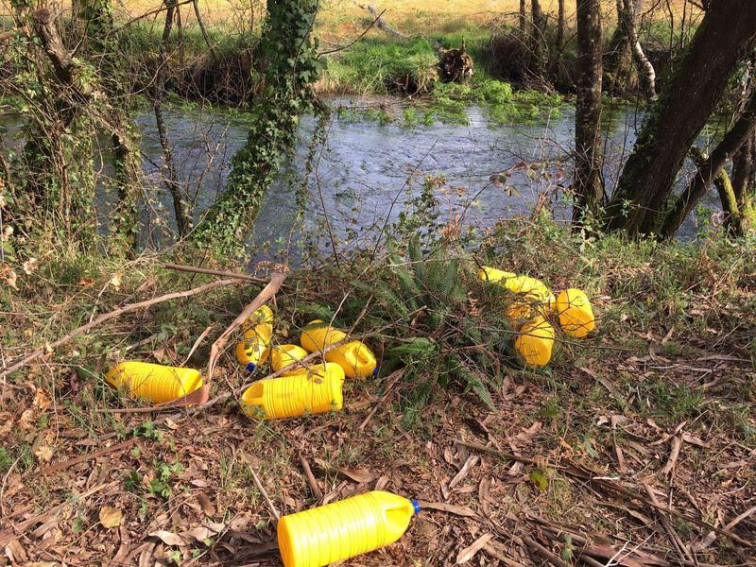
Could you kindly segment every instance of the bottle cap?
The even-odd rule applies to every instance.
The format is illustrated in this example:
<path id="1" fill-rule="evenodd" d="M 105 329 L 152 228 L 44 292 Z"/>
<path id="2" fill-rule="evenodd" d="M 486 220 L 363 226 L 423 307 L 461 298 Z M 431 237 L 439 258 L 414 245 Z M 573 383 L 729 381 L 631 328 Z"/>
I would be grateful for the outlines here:
<path id="1" fill-rule="evenodd" d="M 379 373 L 379 367 L 378 369 L 377 365 L 372 374 L 375 377 L 377 377 Z"/>
<path id="2" fill-rule="evenodd" d="M 246 366 L 247 371 L 251 373 L 256 369 L 256 365 L 252 362 L 248 362 Z"/>
<path id="3" fill-rule="evenodd" d="M 414 514 L 419 514 L 419 513 L 421 510 L 419 503 L 415 500 L 411 500 L 414 510 Z"/>

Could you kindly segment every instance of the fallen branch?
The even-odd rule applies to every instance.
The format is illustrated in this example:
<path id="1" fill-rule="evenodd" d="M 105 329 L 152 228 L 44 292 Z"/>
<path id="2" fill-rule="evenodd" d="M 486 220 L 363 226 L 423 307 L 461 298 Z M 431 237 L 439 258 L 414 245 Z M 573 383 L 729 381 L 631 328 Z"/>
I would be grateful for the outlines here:
<path id="1" fill-rule="evenodd" d="M 285 273 L 278 272 L 273 274 L 269 282 L 261 291 L 234 320 L 218 338 L 212 345 L 205 384 L 208 386 L 212 379 L 215 366 L 231 334 L 245 322 L 254 312 L 265 304 L 277 293 L 286 277 Z"/>
<path id="2" fill-rule="evenodd" d="M 78 464 L 101 457 L 119 450 L 124 450 L 137 443 L 139 439 L 135 437 L 107 448 L 67 460 L 44 468 L 35 473 L 28 472 L 26 476 L 32 474 L 36 477 L 44 476 L 58 471 L 67 469 Z"/>
<path id="3" fill-rule="evenodd" d="M 310 466 L 308 462 L 304 457 L 305 456 L 300 455 L 300 461 L 306 478 L 311 491 L 313 495 L 317 500 L 321 500 L 323 497 L 323 493 L 318 484 L 315 478 Z"/>
<path id="4" fill-rule="evenodd" d="M 257 475 L 252 463 L 248 455 L 244 454 L 243 456 L 246 463 L 256 485 L 258 489 L 261 493 L 269 508 L 276 521 L 280 520 L 280 514 L 274 505 L 266 491 Z"/>
<path id="5" fill-rule="evenodd" d="M 103 323 L 127 313 L 143 309 L 162 302 L 189 297 L 223 286 L 240 283 L 241 279 L 222 280 L 209 283 L 187 291 L 171 293 L 141 302 L 129 304 L 107 313 L 102 314 L 85 325 L 81 326 L 49 345 L 49 349 L 54 349 L 87 332 Z M 31 353 L 12 362 L 0 372 L 0 380 L 44 354 L 47 347 L 40 347 Z"/>

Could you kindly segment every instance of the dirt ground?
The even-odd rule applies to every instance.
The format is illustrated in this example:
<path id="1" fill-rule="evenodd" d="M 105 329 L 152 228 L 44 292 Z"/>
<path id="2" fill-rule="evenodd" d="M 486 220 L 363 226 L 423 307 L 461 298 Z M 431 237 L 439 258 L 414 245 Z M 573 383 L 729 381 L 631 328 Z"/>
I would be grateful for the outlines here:
<path id="1" fill-rule="evenodd" d="M 6 444 L 25 448 L 4 474 L 0 488 L 0 565 L 281 565 L 275 543 L 274 507 L 281 516 L 377 488 L 420 500 L 423 508 L 399 543 L 344 563 L 353 566 L 519 565 L 720 565 L 754 565 L 756 534 L 756 447 L 754 443 L 754 368 L 742 349 L 754 323 L 740 312 L 740 324 L 686 335 L 652 325 L 629 340 L 605 342 L 602 349 L 570 344 L 561 345 L 574 364 L 556 366 L 553 372 L 510 371 L 494 397 L 496 412 L 485 408 L 472 394 L 438 393 L 414 429 L 402 428 L 402 402 L 411 387 L 397 374 L 345 384 L 345 411 L 295 420 L 260 423 L 249 421 L 230 403 L 196 414 L 152 415 L 117 412 L 103 382 L 83 381 L 77 372 L 60 374 L 53 363 L 32 366 L 25 380 L 3 384 L 0 434 Z M 218 370 L 218 384 L 239 385 L 245 378 L 228 358 Z M 615 301 L 603 296 L 596 300 L 598 312 L 613 312 Z M 258 476 L 270 502 L 255 485 Z"/>

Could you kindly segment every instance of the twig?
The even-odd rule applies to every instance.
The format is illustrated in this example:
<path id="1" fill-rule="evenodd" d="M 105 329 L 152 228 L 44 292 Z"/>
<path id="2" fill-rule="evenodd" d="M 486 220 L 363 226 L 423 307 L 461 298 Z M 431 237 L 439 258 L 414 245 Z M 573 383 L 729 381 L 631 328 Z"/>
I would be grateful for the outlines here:
<path id="1" fill-rule="evenodd" d="M 300 455 L 300 461 L 306 478 L 309 486 L 313 495 L 317 500 L 321 500 L 323 497 L 323 493 L 318 484 L 315 478 L 310 466 L 308 462 L 304 457 L 305 456 Z"/>
<path id="2" fill-rule="evenodd" d="M 386 385 L 384 395 L 375 404 L 373 408 L 358 427 L 358 431 L 362 431 L 378 410 L 381 405 L 387 400 L 391 392 L 391 388 L 403 377 L 406 372 L 406 368 L 400 368 L 386 378 Z"/>
<path id="3" fill-rule="evenodd" d="M 466 441 L 461 439 L 456 439 L 454 443 L 479 451 L 495 455 L 496 456 L 513 461 L 518 461 L 526 464 L 535 465 L 539 465 L 539 462 L 533 459 L 498 450 L 478 443 Z M 566 468 L 556 464 L 550 465 L 551 468 L 562 469 Z"/>
<path id="4" fill-rule="evenodd" d="M 682 541 L 667 517 L 661 514 L 658 514 L 661 521 L 673 546 L 682 557 L 692 562 L 693 557 Z M 659 503 L 653 490 L 648 484 L 644 483 L 643 485 L 649 497 L 654 504 L 659 505 Z"/>
<path id="5" fill-rule="evenodd" d="M 561 559 L 530 537 L 524 537 L 523 541 L 539 555 L 557 567 L 567 567 L 567 564 Z"/>
<path id="6" fill-rule="evenodd" d="M 231 280 L 221 280 L 209 283 L 187 291 L 171 293 L 145 301 L 126 305 L 115 310 L 101 315 L 86 324 L 81 326 L 49 345 L 49 349 L 54 349 L 61 345 L 103 323 L 124 314 L 146 308 L 156 304 L 175 299 L 186 298 L 223 286 L 240 283 L 240 278 Z M 28 355 L 14 361 L 0 372 L 1 379 L 44 354 L 46 347 L 40 347 Z"/>
<path id="7" fill-rule="evenodd" d="M 234 272 L 210 269 L 170 263 L 166 263 L 161 266 L 166 269 L 186 272 L 197 273 L 241 279 L 258 283 L 267 283 L 268 280 Z"/>
<path id="8" fill-rule="evenodd" d="M 214 324 L 209 325 L 197 339 L 193 345 L 189 353 L 186 357 L 182 364 L 183 367 L 189 360 L 199 346 L 202 342 L 212 330 L 214 328 Z"/>
<path id="9" fill-rule="evenodd" d="M 345 45 L 340 47 L 317 53 L 319 57 L 339 52 L 347 49 L 361 40 L 376 24 L 381 18 L 386 11 L 384 8 L 375 18 L 356 39 Z"/>
<path id="10" fill-rule="evenodd" d="M 270 510 L 276 521 L 280 520 L 280 515 L 267 493 L 260 480 L 256 473 L 256 472 L 248 455 L 242 454 L 247 464 L 249 470 L 257 487 L 260 491 Z"/>
<path id="11" fill-rule="evenodd" d="M 671 450 L 669 458 L 667 462 L 660 472 L 662 475 L 666 475 L 672 472 L 677 462 L 682 444 L 682 440 L 680 436 L 676 436 L 672 438 L 671 446 Z"/>

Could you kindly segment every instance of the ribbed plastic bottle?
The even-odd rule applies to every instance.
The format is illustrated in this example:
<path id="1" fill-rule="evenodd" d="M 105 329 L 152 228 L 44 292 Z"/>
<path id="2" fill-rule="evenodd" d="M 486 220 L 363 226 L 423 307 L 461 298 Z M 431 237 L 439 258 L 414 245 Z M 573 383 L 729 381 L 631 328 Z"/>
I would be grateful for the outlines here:
<path id="1" fill-rule="evenodd" d="M 378 371 L 376 358 L 367 345 L 360 341 L 350 341 L 328 351 L 323 355 L 326 361 L 341 365 L 347 378 L 365 378 L 372 375 L 376 375 Z M 300 340 L 302 347 L 310 353 L 323 351 L 329 346 L 335 343 L 340 342 L 347 338 L 347 334 L 340 330 L 329 326 L 321 320 L 316 320 L 309 323 L 302 333 Z"/>
<path id="2" fill-rule="evenodd" d="M 397 541 L 406 531 L 413 515 L 419 512 L 418 503 L 385 491 L 373 491 L 320 507 L 286 516 L 279 520 L 277 530 L 279 547 L 285 567 L 321 567 L 379 549 Z"/>
<path id="3" fill-rule="evenodd" d="M 305 358 L 309 354 L 306 350 L 299 346 L 291 344 L 286 344 L 271 347 L 271 366 L 274 372 L 278 372 L 290 367 L 288 371 L 284 372 L 283 375 L 301 373 L 302 370 L 306 370 L 301 364 L 295 364 Z"/>
<path id="4" fill-rule="evenodd" d="M 554 341 L 555 333 L 553 326 L 541 316 L 536 316 L 534 319 L 524 324 L 521 328 L 515 340 L 515 348 L 526 364 L 536 367 L 546 366 L 551 359 Z"/>
<path id="5" fill-rule="evenodd" d="M 269 306 L 264 305 L 252 313 L 242 324 L 242 330 L 246 331 L 259 324 L 265 324 L 263 323 L 272 324 L 273 322 L 273 313 Z"/>
<path id="6" fill-rule="evenodd" d="M 244 333 L 243 340 L 236 345 L 235 353 L 238 361 L 251 373 L 261 363 L 266 361 L 269 355 L 269 349 L 273 331 L 272 324 L 267 323 L 263 323 L 255 326 Z"/>
<path id="7" fill-rule="evenodd" d="M 595 329 L 595 320 L 593 310 L 588 296 L 580 289 L 570 288 L 559 293 L 554 304 L 553 310 L 557 314 L 560 326 L 567 335 L 574 338 L 584 338 Z"/>
<path id="8" fill-rule="evenodd" d="M 276 419 L 300 417 L 309 414 L 314 414 L 341 410 L 343 405 L 342 388 L 345 376 L 340 366 L 330 363 L 304 368 L 300 374 L 258 381 L 247 389 L 241 397 L 241 408 L 247 416 L 256 419 Z"/>
<path id="9" fill-rule="evenodd" d="M 124 361 L 115 366 L 107 373 L 106 378 L 111 385 L 126 392 L 133 397 L 144 398 L 156 403 L 165 403 L 182 397 L 200 388 L 203 384 L 202 377 L 199 371 L 190 368 L 174 367 L 135 361 Z"/>
<path id="10" fill-rule="evenodd" d="M 549 305 L 554 302 L 554 295 L 548 287 L 540 280 L 526 276 L 519 276 L 511 272 L 506 272 L 485 266 L 478 270 L 478 279 L 485 281 L 502 285 L 513 293 L 526 296 L 533 300 Z"/>

